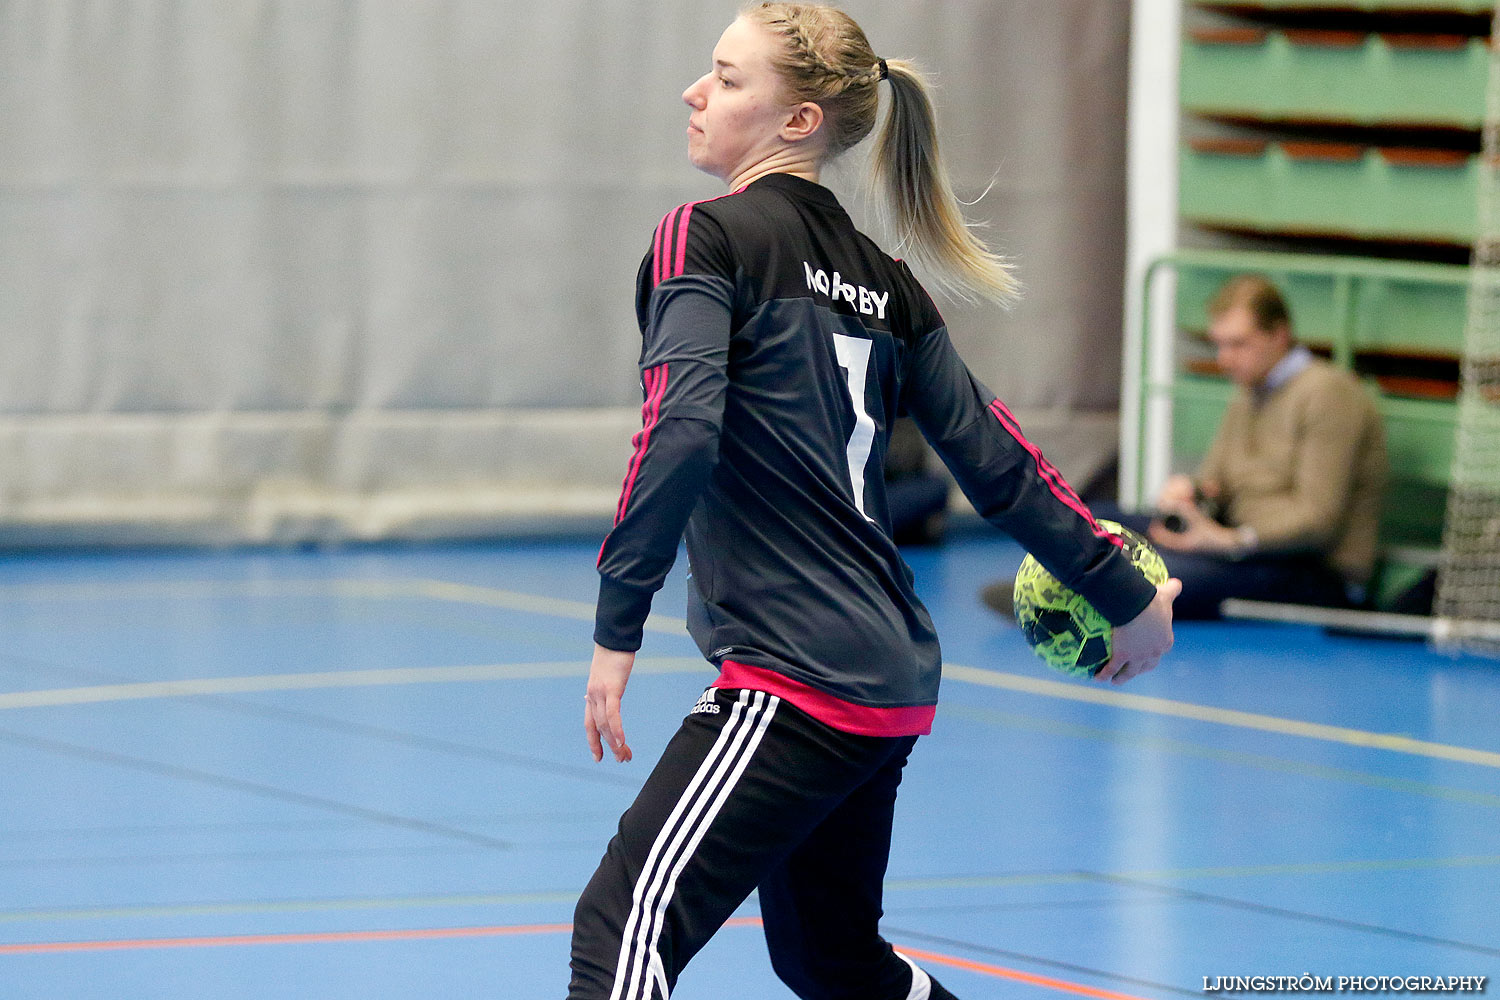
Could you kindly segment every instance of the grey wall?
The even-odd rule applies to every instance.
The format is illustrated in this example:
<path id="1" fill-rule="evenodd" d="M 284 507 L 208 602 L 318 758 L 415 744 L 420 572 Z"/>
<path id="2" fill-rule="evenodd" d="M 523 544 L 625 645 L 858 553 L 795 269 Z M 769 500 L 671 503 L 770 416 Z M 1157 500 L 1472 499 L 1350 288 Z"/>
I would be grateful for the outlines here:
<path id="1" fill-rule="evenodd" d="M 653 226 L 671 205 L 719 191 L 684 162 L 682 89 L 702 72 L 735 3 L 450 0 L 0 0 L 0 454 L 0 541 L 243 540 L 473 533 L 611 511 L 640 409 L 631 283 Z M 938 75 L 945 145 L 961 188 L 971 197 L 994 183 L 974 212 L 995 244 L 1018 258 L 1027 296 L 1011 313 L 946 307 L 962 351 L 1072 479 L 1086 479 L 1113 450 L 1118 374 L 1127 5 L 1114 0 L 850 3 L 882 54 L 918 58 Z M 852 200 L 857 161 L 829 177 Z"/>

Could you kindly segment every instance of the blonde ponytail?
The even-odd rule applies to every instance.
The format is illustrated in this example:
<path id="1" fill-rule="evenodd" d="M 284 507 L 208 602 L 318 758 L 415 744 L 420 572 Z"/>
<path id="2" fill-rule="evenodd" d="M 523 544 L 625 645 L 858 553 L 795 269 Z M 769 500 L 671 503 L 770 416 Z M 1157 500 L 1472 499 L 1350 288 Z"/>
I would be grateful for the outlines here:
<path id="1" fill-rule="evenodd" d="M 986 299 L 1007 307 L 1018 297 L 1019 287 L 1009 260 L 989 249 L 965 220 L 939 152 L 935 114 L 929 87 L 918 69 L 908 60 L 887 60 L 891 105 L 870 163 L 872 185 L 883 194 L 891 225 L 914 260 L 930 269 L 940 287 L 953 296 L 968 301 Z"/>
<path id="2" fill-rule="evenodd" d="M 989 248 L 966 221 L 939 154 L 935 114 L 928 84 L 911 61 L 878 59 L 858 23 L 837 8 L 819 4 L 764 2 L 746 7 L 741 16 L 782 37 L 786 49 L 774 64 L 794 100 L 815 102 L 823 108 L 828 137 L 828 157 L 838 156 L 872 133 L 878 116 L 878 84 L 887 79 L 891 87 L 890 108 L 870 164 L 872 186 L 880 193 L 899 251 L 930 271 L 941 290 L 964 301 L 984 299 L 1009 306 L 1020 291 L 1009 261 Z"/>

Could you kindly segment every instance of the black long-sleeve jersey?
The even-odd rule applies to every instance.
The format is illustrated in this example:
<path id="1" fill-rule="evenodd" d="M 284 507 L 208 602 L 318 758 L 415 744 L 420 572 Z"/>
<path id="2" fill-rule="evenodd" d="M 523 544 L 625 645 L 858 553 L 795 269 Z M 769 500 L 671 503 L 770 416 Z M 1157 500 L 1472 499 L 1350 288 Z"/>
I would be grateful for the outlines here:
<path id="1" fill-rule="evenodd" d="M 909 413 L 980 514 L 1018 540 L 1063 582 L 1086 596 L 1112 623 L 1128 622 L 1156 593 L 1057 472 L 1023 435 L 1010 411 L 970 373 L 955 351 L 936 307 L 909 270 L 858 231 L 830 190 L 789 174 L 771 174 L 725 197 L 677 207 L 660 224 L 637 277 L 644 411 L 611 530 L 602 546 L 595 640 L 607 649 L 637 650 L 652 597 L 673 563 L 685 529 L 690 567 L 689 629 L 705 656 L 722 670 L 719 686 L 767 689 L 840 729 L 877 736 L 929 732 L 938 693 L 941 660 L 938 639 L 891 536 L 882 469 L 892 423 Z"/>

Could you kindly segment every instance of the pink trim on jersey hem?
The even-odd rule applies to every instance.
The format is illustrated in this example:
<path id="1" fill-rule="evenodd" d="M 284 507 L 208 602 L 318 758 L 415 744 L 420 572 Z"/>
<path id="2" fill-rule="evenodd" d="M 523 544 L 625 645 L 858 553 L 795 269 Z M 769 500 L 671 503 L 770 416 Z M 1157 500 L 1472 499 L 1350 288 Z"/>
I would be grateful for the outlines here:
<path id="1" fill-rule="evenodd" d="M 1095 535 L 1109 541 L 1119 547 L 1123 547 L 1123 540 L 1101 526 L 1086 505 L 1066 481 L 1061 474 L 1023 434 L 1015 417 L 997 397 L 989 406 L 990 411 L 1007 431 L 1032 457 L 1043 480 L 1055 497 L 1086 520 Z"/>
<path id="2" fill-rule="evenodd" d="M 725 689 L 747 689 L 763 691 L 781 698 L 821 722 L 840 731 L 863 736 L 894 737 L 930 734 L 936 706 L 871 707 L 854 704 L 768 669 L 726 660 L 722 662 L 720 674 L 713 686 Z"/>

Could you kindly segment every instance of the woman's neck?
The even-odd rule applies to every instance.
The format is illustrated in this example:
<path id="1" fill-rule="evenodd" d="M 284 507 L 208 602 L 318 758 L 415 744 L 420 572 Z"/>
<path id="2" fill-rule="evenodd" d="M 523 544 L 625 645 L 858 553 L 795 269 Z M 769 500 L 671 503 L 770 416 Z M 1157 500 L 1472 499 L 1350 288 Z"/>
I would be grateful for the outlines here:
<path id="1" fill-rule="evenodd" d="M 820 183 L 821 161 L 797 155 L 773 155 L 744 169 L 727 180 L 730 191 L 739 191 L 755 181 L 774 173 L 787 173 L 815 183 Z"/>

